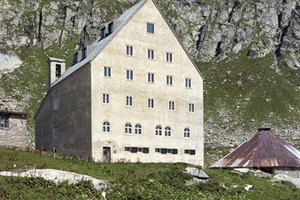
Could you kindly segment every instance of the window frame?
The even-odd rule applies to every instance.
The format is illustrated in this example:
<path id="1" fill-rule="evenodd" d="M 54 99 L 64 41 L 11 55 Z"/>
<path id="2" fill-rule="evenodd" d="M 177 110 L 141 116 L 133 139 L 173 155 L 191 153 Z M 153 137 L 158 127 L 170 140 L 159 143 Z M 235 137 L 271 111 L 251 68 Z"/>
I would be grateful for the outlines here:
<path id="1" fill-rule="evenodd" d="M 173 86 L 173 76 L 169 75 L 166 75 L 166 85 L 169 86 Z"/>
<path id="2" fill-rule="evenodd" d="M 195 113 L 195 103 L 189 103 L 188 106 L 188 112 L 191 113 Z"/>
<path id="3" fill-rule="evenodd" d="M 169 63 L 173 63 L 173 53 L 171 52 L 166 52 L 166 62 Z"/>
<path id="4" fill-rule="evenodd" d="M 150 72 L 148 72 L 147 77 L 147 82 L 153 84 L 155 83 L 155 74 Z"/>
<path id="5" fill-rule="evenodd" d="M 126 80 L 129 81 L 133 81 L 134 79 L 134 71 L 129 69 L 127 69 L 126 72 Z"/>
<path id="6" fill-rule="evenodd" d="M 9 128 L 9 117 L 4 115 L 0 116 L 0 128 L 5 128 L 3 129 Z"/>
<path id="7" fill-rule="evenodd" d="M 134 131 L 135 135 L 142 135 L 142 128 L 141 124 L 136 124 L 135 127 L 135 133 Z"/>
<path id="8" fill-rule="evenodd" d="M 102 132 L 105 133 L 111 133 L 111 126 L 109 121 L 104 121 L 102 124 Z"/>
<path id="9" fill-rule="evenodd" d="M 125 52 L 126 56 L 131 57 L 135 56 L 134 55 L 134 49 L 132 45 L 126 45 L 126 51 Z"/>
<path id="10" fill-rule="evenodd" d="M 128 107 L 133 107 L 133 97 L 131 96 L 126 96 L 125 99 L 125 106 Z"/>
<path id="11" fill-rule="evenodd" d="M 162 133 L 163 129 L 161 125 L 157 125 L 155 128 L 155 135 L 158 136 L 162 136 Z"/>
<path id="12" fill-rule="evenodd" d="M 155 24 L 153 23 L 147 22 L 146 29 L 146 31 L 149 35 L 150 34 L 154 35 L 155 31 Z M 149 32 L 149 27 L 151 29 Z"/>
<path id="13" fill-rule="evenodd" d="M 155 50 L 153 49 L 147 49 L 147 59 L 150 60 L 155 60 Z"/>
<path id="14" fill-rule="evenodd" d="M 148 109 L 154 109 L 155 107 L 155 100 L 153 98 L 149 98 L 148 97 L 147 104 Z"/>
<path id="15" fill-rule="evenodd" d="M 189 89 L 192 88 L 192 79 L 190 78 L 185 78 L 185 88 Z"/>
<path id="16" fill-rule="evenodd" d="M 190 136 L 190 129 L 189 128 L 185 128 L 184 131 L 184 138 L 190 138 L 191 134 Z"/>
<path id="17" fill-rule="evenodd" d="M 165 131 L 165 136 L 167 137 L 171 137 L 172 135 L 172 130 L 170 126 L 166 126 L 165 129 L 164 133 Z"/>
<path id="18" fill-rule="evenodd" d="M 108 93 L 103 93 L 102 96 L 102 104 L 107 105 L 111 104 L 110 103 L 110 94 Z"/>
<path id="19" fill-rule="evenodd" d="M 175 101 L 168 101 L 168 110 L 171 111 L 175 111 Z"/>
<path id="20" fill-rule="evenodd" d="M 112 73 L 110 72 L 112 72 L 112 68 L 107 66 L 104 66 L 103 71 L 103 76 L 106 78 L 111 78 L 112 77 Z"/>
<path id="21" fill-rule="evenodd" d="M 126 132 L 123 132 L 127 135 L 132 135 L 132 127 L 131 123 L 126 123 L 124 127 L 124 131 Z"/>

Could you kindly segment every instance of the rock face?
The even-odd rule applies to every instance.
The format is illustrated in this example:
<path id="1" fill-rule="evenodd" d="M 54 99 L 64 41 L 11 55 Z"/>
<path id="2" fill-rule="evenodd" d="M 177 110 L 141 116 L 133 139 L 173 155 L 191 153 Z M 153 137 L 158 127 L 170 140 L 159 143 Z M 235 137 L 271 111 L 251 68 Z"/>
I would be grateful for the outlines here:
<path id="1" fill-rule="evenodd" d="M 20 59 L 14 52 L 10 51 L 1 51 L 0 49 L 0 73 L 3 72 L 3 73 L 8 72 L 10 72 L 17 68 L 21 66 L 22 62 Z"/>

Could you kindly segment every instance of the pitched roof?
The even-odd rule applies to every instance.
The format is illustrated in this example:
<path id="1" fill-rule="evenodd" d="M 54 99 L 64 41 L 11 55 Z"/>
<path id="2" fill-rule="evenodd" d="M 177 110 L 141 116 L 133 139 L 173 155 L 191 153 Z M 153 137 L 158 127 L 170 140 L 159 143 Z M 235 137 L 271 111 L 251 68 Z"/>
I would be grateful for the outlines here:
<path id="1" fill-rule="evenodd" d="M 263 129 L 258 132 L 249 140 L 241 145 L 229 154 L 211 166 L 210 168 L 250 168 L 254 167 L 258 168 L 281 167 L 291 167 L 296 168 L 300 167 L 300 151 L 289 144 L 285 141 L 278 137 L 272 134 L 270 129 Z"/>
<path id="2" fill-rule="evenodd" d="M 59 79 L 51 84 L 51 88 L 57 84 L 76 71 L 97 57 L 97 56 L 109 43 L 122 29 L 130 20 L 140 9 L 145 4 L 147 0 L 143 0 L 141 1 L 125 11 L 114 23 L 114 31 L 108 36 L 101 40 L 100 41 L 101 37 L 93 44 L 92 45 L 95 49 L 84 59 L 71 67 L 64 73 L 62 75 Z"/>
<path id="3" fill-rule="evenodd" d="M 66 78 L 71 74 L 72 74 L 87 64 L 95 59 L 103 50 L 110 42 L 123 28 L 135 15 L 144 5 L 148 0 L 141 0 L 141 1 L 125 11 L 115 22 L 114 20 L 114 31 L 108 36 L 102 39 L 100 38 L 90 46 L 93 49 L 91 53 L 89 53 L 87 57 L 81 61 L 77 63 L 71 67 L 69 67 L 67 71 L 62 74 L 59 79 L 51 84 L 51 88 L 59 83 Z M 187 51 L 168 21 L 159 8 L 157 4 L 154 0 L 152 0 L 165 21 L 186 53 L 198 72 L 203 79 L 203 76 L 199 69 Z"/>

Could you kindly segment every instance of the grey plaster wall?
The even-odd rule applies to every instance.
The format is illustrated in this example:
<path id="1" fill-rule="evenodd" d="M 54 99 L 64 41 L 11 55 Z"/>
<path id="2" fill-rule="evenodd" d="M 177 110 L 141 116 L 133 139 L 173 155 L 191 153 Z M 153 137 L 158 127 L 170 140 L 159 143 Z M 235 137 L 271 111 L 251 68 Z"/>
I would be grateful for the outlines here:
<path id="1" fill-rule="evenodd" d="M 55 152 L 87 159 L 91 157 L 91 73 L 90 66 L 86 66 L 72 76 L 61 83 L 56 87 L 52 88 L 48 95 L 48 102 L 45 104 L 36 118 L 36 148 L 55 151 Z M 46 127 L 44 133 L 44 138 L 42 139 L 41 133 L 42 131 L 42 127 Z M 51 124 L 49 129 L 48 123 Z M 51 104 L 49 109 L 49 101 Z"/>
<path id="2" fill-rule="evenodd" d="M 300 168 L 295 168 L 281 167 L 283 168 L 278 168 L 274 169 L 274 173 L 277 174 L 282 174 L 287 175 L 294 178 L 300 178 Z"/>
<path id="3" fill-rule="evenodd" d="M 27 147 L 27 139 L 26 118 L 19 116 L 18 116 L 13 115 L 9 116 L 9 127 L 7 128 L 0 128 L 0 146 L 16 147 L 25 148 Z"/>

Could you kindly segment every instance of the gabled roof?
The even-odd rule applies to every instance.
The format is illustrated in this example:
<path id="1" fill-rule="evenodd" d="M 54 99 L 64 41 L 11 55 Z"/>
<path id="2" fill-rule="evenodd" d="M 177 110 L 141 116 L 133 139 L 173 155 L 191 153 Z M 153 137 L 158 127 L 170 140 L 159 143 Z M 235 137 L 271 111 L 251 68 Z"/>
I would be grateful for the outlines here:
<path id="1" fill-rule="evenodd" d="M 100 39 L 100 38 L 93 44 L 92 45 L 95 49 L 84 59 L 71 67 L 64 73 L 62 75 L 58 80 L 51 84 L 51 88 L 79 69 L 96 58 L 97 56 L 109 43 L 122 29 L 130 20 L 143 6 L 146 2 L 148 0 L 143 0 L 141 1 L 125 11 L 114 23 L 114 31 L 110 35 L 105 38 L 101 40 Z"/>
<path id="2" fill-rule="evenodd" d="M 141 1 L 125 11 L 115 22 L 114 20 L 114 31 L 108 36 L 102 39 L 101 38 L 101 37 L 94 43 L 91 46 L 94 50 L 84 59 L 71 67 L 64 73 L 62 75 L 59 79 L 51 84 L 51 88 L 59 83 L 66 78 L 71 74 L 72 74 L 84 66 L 88 63 L 94 60 L 103 50 L 110 42 L 123 28 L 135 15 L 144 5 L 148 0 L 141 0 Z M 175 32 L 172 28 L 168 21 L 163 14 L 154 0 L 152 0 L 165 21 L 186 53 L 198 72 L 202 78 L 204 77 L 185 48 Z"/>
<path id="3" fill-rule="evenodd" d="M 229 154 L 210 167 L 211 168 L 259 168 L 282 167 L 287 167 L 300 168 L 300 151 L 289 144 L 285 141 L 278 137 L 272 134 L 270 129 L 263 129 L 258 132 L 248 141 L 244 143 Z"/>

